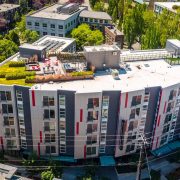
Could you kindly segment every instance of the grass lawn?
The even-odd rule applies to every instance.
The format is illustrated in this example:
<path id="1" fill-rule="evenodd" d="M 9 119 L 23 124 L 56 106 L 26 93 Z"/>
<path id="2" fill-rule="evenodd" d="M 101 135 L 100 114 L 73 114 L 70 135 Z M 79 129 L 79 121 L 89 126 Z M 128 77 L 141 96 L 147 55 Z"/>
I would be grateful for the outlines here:
<path id="1" fill-rule="evenodd" d="M 12 73 L 21 73 L 25 72 L 25 67 L 9 67 L 9 63 L 11 62 L 9 62 L 0 67 L 0 74 L 3 73 L 7 74 Z M 13 84 L 20 85 L 28 86 L 32 86 L 34 84 L 25 83 L 25 79 L 9 80 L 4 79 L 6 78 L 0 78 L 0 84 L 13 85 Z"/>

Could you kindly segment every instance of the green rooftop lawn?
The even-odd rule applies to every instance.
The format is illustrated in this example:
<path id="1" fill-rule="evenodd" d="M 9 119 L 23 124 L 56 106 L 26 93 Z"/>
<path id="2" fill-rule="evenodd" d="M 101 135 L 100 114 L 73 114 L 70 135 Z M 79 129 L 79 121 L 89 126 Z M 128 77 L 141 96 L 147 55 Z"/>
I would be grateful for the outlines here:
<path id="1" fill-rule="evenodd" d="M 25 69 L 25 67 L 9 67 L 10 62 L 7 63 L 0 67 L 0 74 L 3 73 L 7 74 L 14 73 L 22 73 L 26 72 Z M 16 85 L 31 86 L 34 84 L 25 83 L 25 79 L 9 80 L 4 79 L 6 78 L 0 78 L 0 84 L 11 85 L 15 84 Z"/>

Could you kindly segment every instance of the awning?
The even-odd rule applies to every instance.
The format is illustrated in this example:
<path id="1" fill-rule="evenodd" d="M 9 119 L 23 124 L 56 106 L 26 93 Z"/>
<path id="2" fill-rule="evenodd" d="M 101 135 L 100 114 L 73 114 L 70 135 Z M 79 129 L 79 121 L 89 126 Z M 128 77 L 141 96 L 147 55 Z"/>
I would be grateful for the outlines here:
<path id="1" fill-rule="evenodd" d="M 115 165 L 115 161 L 113 157 L 111 156 L 101 156 L 100 159 L 101 166 L 114 166 Z"/>
<path id="2" fill-rule="evenodd" d="M 78 161 L 77 160 L 70 156 L 42 156 L 40 157 L 47 160 L 51 160 L 49 159 L 56 161 L 70 162 L 74 163 Z"/>
<path id="3" fill-rule="evenodd" d="M 155 150 L 152 150 L 151 152 L 154 156 L 158 157 L 159 156 L 165 155 L 172 152 L 173 151 L 174 151 L 180 148 L 180 141 L 178 140 L 179 141 L 175 141 L 167 144 Z"/>

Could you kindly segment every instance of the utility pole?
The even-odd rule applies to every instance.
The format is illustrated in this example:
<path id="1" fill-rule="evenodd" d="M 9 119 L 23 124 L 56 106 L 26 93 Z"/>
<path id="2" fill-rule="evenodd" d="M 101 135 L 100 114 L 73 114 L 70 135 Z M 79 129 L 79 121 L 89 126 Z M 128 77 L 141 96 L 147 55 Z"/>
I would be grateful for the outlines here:
<path id="1" fill-rule="evenodd" d="M 143 144 L 144 143 L 141 144 L 140 153 L 139 160 L 137 168 L 137 171 L 136 180 L 140 180 L 141 176 L 141 170 L 142 158 L 143 146 L 144 148 Z"/>

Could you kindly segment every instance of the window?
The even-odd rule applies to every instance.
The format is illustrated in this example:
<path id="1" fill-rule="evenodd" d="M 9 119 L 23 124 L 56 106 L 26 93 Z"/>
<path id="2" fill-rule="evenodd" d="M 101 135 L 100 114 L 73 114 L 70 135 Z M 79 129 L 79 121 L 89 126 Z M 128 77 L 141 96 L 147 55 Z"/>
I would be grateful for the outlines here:
<path id="1" fill-rule="evenodd" d="M 87 133 L 90 133 L 97 132 L 97 124 L 88 124 L 87 127 Z"/>
<path id="2" fill-rule="evenodd" d="M 10 104 L 2 104 L 2 110 L 3 114 L 13 113 L 13 106 Z"/>
<path id="3" fill-rule="evenodd" d="M 73 21 L 71 21 L 71 26 L 73 23 Z"/>
<path id="4" fill-rule="evenodd" d="M 17 101 L 23 101 L 22 94 L 22 92 L 17 90 L 16 93 Z"/>
<path id="5" fill-rule="evenodd" d="M 133 143 L 131 144 L 126 146 L 126 151 L 127 153 L 133 151 L 135 147 L 135 144 Z"/>
<path id="6" fill-rule="evenodd" d="M 173 100 L 175 98 L 173 97 L 177 97 L 176 96 L 177 91 L 176 90 L 172 90 L 170 91 L 169 100 Z"/>
<path id="7" fill-rule="evenodd" d="M 11 92 L 9 91 L 0 91 L 0 100 L 3 101 L 11 101 L 12 100 L 11 96 Z"/>
<path id="8" fill-rule="evenodd" d="M 87 147 L 87 155 L 95 155 L 96 153 L 96 147 Z"/>
<path id="9" fill-rule="evenodd" d="M 89 98 L 88 101 L 88 108 L 94 108 L 99 107 L 99 98 Z"/>
<path id="10" fill-rule="evenodd" d="M 54 97 L 43 96 L 43 106 L 54 106 Z"/>
<path id="11" fill-rule="evenodd" d="M 47 24 L 45 23 L 43 23 L 43 27 L 47 27 Z"/>
<path id="12" fill-rule="evenodd" d="M 170 112 L 174 107 L 174 101 L 169 103 L 168 104 L 166 112 Z"/>
<path id="13" fill-rule="evenodd" d="M 94 19 L 90 18 L 90 22 L 93 22 L 93 20 Z"/>
<path id="14" fill-rule="evenodd" d="M 52 143 L 56 141 L 55 134 L 45 134 L 45 143 Z"/>
<path id="15" fill-rule="evenodd" d="M 65 130 L 66 126 L 66 125 L 65 121 L 60 121 L 60 130 Z"/>
<path id="16" fill-rule="evenodd" d="M 85 18 L 85 22 L 88 22 L 88 18 Z"/>
<path id="17" fill-rule="evenodd" d="M 63 37 L 63 34 L 59 34 L 59 37 Z"/>
<path id="18" fill-rule="evenodd" d="M 5 136 L 8 137 L 15 137 L 16 136 L 15 131 L 15 129 L 13 128 L 5 128 Z"/>
<path id="19" fill-rule="evenodd" d="M 98 19 L 94 19 L 94 22 L 97 23 L 98 21 Z"/>
<path id="20" fill-rule="evenodd" d="M 131 131 L 137 128 L 138 122 L 139 121 L 131 121 L 129 124 L 128 131 Z"/>
<path id="21" fill-rule="evenodd" d="M 169 125 L 165 125 L 163 129 L 163 134 L 169 132 L 170 125 L 168 124 Z"/>
<path id="22" fill-rule="evenodd" d="M 46 34 L 47 36 L 47 32 L 43 32 L 44 37 Z"/>
<path id="23" fill-rule="evenodd" d="M 87 136 L 87 142 L 88 146 L 89 144 L 93 144 L 97 143 L 97 136 L 95 135 L 93 136 Z"/>
<path id="24" fill-rule="evenodd" d="M 108 20 L 105 20 L 106 25 L 108 22 Z"/>
<path id="25" fill-rule="evenodd" d="M 169 136 L 166 135 L 162 137 L 161 140 L 160 145 L 164 145 L 167 141 L 167 137 Z"/>
<path id="26" fill-rule="evenodd" d="M 55 36 L 55 33 L 51 33 L 51 36 Z"/>
<path id="27" fill-rule="evenodd" d="M 44 122 L 44 131 L 55 131 L 55 122 Z"/>
<path id="28" fill-rule="evenodd" d="M 54 146 L 46 146 L 46 151 L 45 149 L 46 154 L 51 154 L 56 153 L 56 147 Z"/>
<path id="29" fill-rule="evenodd" d="M 14 117 L 12 117 L 4 116 L 4 125 L 7 126 L 14 125 Z"/>
<path id="30" fill-rule="evenodd" d="M 39 26 L 39 23 L 37 22 L 35 22 L 35 26 Z"/>
<path id="31" fill-rule="evenodd" d="M 67 23 L 65 26 L 65 29 L 67 29 Z"/>
<path id="32" fill-rule="evenodd" d="M 24 128 L 20 128 L 20 136 L 25 136 L 26 135 L 25 130 Z"/>
<path id="33" fill-rule="evenodd" d="M 49 110 L 50 109 L 45 109 L 44 112 L 44 119 L 56 118 L 55 117 L 55 111 L 51 109 Z"/>
<path id="34" fill-rule="evenodd" d="M 136 117 L 134 116 L 139 116 L 140 110 L 140 108 L 135 108 L 137 109 L 131 109 L 130 119 L 134 119 Z"/>
<path id="35" fill-rule="evenodd" d="M 70 27 L 70 21 L 68 24 L 68 27 Z"/>
<path id="36" fill-rule="evenodd" d="M 8 149 L 15 148 L 17 148 L 16 140 L 6 140 L 7 145 L 6 143 Z"/>
<path id="37" fill-rule="evenodd" d="M 50 26 L 51 28 L 55 28 L 55 24 L 51 24 Z"/>
<path id="38" fill-rule="evenodd" d="M 98 120 L 98 111 L 89 111 L 88 114 L 88 121 Z"/>
<path id="39" fill-rule="evenodd" d="M 143 96 L 140 95 L 138 96 L 133 96 L 131 104 L 131 106 L 137 106 L 137 105 L 141 104 L 141 97 Z"/>
<path id="40" fill-rule="evenodd" d="M 165 118 L 164 124 L 169 122 L 170 120 L 171 122 L 172 114 L 167 114 Z"/>
<path id="41" fill-rule="evenodd" d="M 28 23 L 26 24 L 31 26 L 32 24 L 32 22 L 26 22 Z"/>

